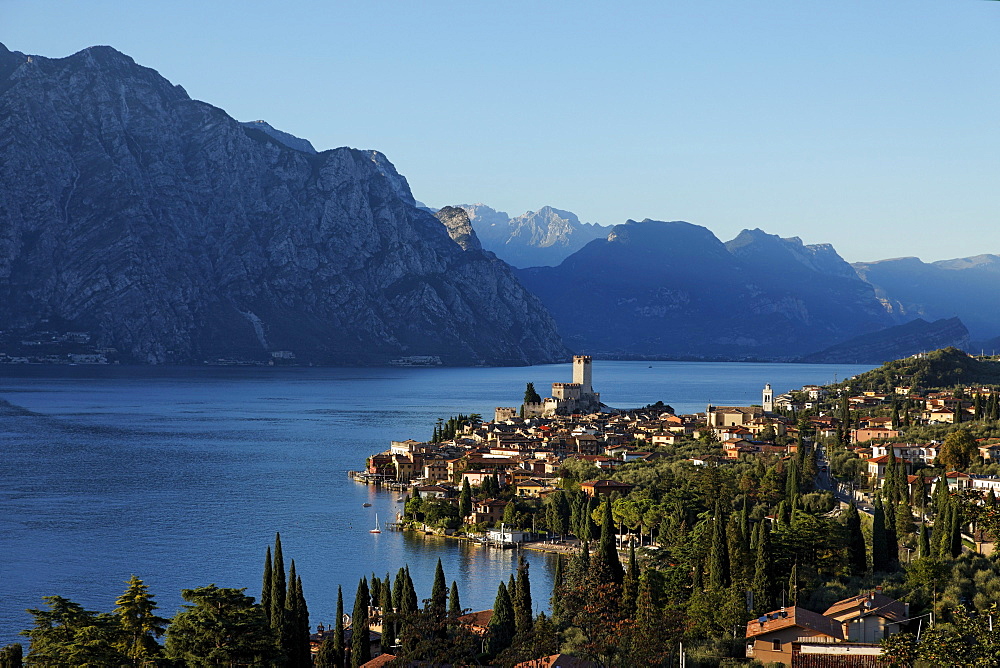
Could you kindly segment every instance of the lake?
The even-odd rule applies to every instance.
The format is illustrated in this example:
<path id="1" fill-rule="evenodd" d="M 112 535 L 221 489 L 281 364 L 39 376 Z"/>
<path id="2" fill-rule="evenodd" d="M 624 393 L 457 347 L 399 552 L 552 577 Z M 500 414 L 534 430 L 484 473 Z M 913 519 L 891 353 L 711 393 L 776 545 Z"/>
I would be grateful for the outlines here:
<path id="1" fill-rule="evenodd" d="M 337 585 L 342 585 L 349 613 L 359 579 L 374 572 L 382 577 L 409 563 L 419 599 L 429 597 L 436 560 L 441 557 L 448 582 L 458 581 L 463 608 L 491 608 L 499 581 L 507 578 L 517 564 L 514 551 L 490 551 L 461 541 L 394 532 L 370 535 L 376 511 L 384 522 L 401 509 L 397 494 L 379 492 L 349 480 L 345 471 L 361 468 L 367 455 L 387 449 L 390 440 L 429 439 L 436 418 L 478 412 L 490 419 L 496 406 L 518 406 L 529 381 L 546 397 L 551 383 L 572 381 L 571 364 L 528 367 L 403 369 L 262 368 L 0 367 L 0 645 L 19 640 L 17 632 L 31 625 L 24 608 L 42 606 L 41 595 L 62 595 L 96 611 L 110 611 L 132 573 L 145 580 L 167 617 L 181 606 L 180 590 L 214 583 L 259 596 L 265 549 L 281 531 L 286 565 L 295 558 L 313 623 L 333 623 Z M 704 410 L 706 405 L 759 404 L 765 382 L 778 393 L 807 384 L 825 384 L 866 371 L 871 366 L 741 363 L 597 361 L 593 365 L 594 388 L 610 406 L 633 407 L 661 400 L 683 413 Z M 551 556 L 527 551 L 536 610 L 547 609 L 554 563 Z"/>

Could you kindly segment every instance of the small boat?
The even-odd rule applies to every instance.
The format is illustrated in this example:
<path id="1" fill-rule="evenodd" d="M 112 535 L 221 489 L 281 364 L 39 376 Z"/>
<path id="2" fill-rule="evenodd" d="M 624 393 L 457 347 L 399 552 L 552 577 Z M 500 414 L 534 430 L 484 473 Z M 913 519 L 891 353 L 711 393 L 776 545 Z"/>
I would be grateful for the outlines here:
<path id="1" fill-rule="evenodd" d="M 381 532 L 380 527 L 379 529 L 378 516 L 376 512 L 376 519 L 375 528 L 369 531 L 371 533 L 376 534 L 380 534 Z"/>
<path id="2" fill-rule="evenodd" d="M 372 504 L 371 503 L 365 502 L 364 504 L 363 502 L 363 507 L 371 507 Z"/>

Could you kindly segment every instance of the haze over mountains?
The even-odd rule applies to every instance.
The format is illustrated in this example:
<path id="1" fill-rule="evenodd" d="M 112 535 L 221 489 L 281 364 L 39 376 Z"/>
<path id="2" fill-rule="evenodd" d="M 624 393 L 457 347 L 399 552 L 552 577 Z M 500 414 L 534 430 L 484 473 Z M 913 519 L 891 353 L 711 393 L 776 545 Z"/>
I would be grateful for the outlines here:
<path id="1" fill-rule="evenodd" d="M 684 222 L 632 221 L 611 227 L 581 222 L 574 213 L 548 206 L 513 218 L 482 203 L 427 210 L 415 201 L 406 180 L 380 152 L 341 148 L 324 151 L 261 120 L 241 123 L 109 47 L 94 47 L 60 60 L 26 55 L 0 49 L 0 345 L 42 330 L 81 331 L 98 347 L 117 349 L 125 361 L 156 363 L 201 361 L 223 357 L 260 361 L 290 351 L 301 362 L 380 365 L 397 356 L 436 355 L 446 364 L 521 364 L 562 361 L 573 351 L 609 357 L 754 359 L 856 361 L 862 356 L 890 358 L 938 347 L 1000 337 L 1000 257 L 987 255 L 930 264 L 911 258 L 848 265 L 832 247 L 747 229 L 725 244 L 706 228 Z"/>

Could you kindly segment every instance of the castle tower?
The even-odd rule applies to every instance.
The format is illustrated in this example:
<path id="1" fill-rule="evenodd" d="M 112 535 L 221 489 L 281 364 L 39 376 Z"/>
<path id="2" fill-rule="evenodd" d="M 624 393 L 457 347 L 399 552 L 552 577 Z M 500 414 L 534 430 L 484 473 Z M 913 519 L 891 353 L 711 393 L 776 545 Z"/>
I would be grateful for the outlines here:
<path id="1" fill-rule="evenodd" d="M 762 406 L 765 413 L 773 412 L 773 393 L 770 384 L 766 384 L 762 394 Z"/>
<path id="2" fill-rule="evenodd" d="M 581 385 L 581 395 L 587 395 L 593 394 L 592 383 L 592 360 L 591 356 L 573 356 L 573 382 Z"/>

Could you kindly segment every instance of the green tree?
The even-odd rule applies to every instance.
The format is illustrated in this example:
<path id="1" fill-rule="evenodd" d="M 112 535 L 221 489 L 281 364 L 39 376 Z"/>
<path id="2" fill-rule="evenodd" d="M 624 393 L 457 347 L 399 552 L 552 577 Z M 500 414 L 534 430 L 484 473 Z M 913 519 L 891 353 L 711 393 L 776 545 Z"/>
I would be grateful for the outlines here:
<path id="1" fill-rule="evenodd" d="M 130 660 L 132 665 L 143 665 L 161 654 L 161 648 L 156 639 L 163 635 L 170 620 L 157 616 L 154 612 L 158 607 L 143 581 L 132 574 L 126 590 L 116 601 L 117 607 L 114 611 L 122 632 L 122 642 L 118 649 Z"/>
<path id="2" fill-rule="evenodd" d="M 542 399 L 535 389 L 533 383 L 530 382 L 526 384 L 526 389 L 524 395 L 524 404 L 535 404 L 540 403 Z"/>
<path id="3" fill-rule="evenodd" d="M 709 579 L 709 587 L 716 590 L 721 590 L 728 586 L 730 575 L 727 542 L 725 531 L 725 521 L 722 513 L 720 500 L 716 500 L 714 513 L 711 520 L 712 541 L 710 550 L 708 571 Z"/>
<path id="4" fill-rule="evenodd" d="M 280 639 L 285 620 L 286 580 L 281 543 L 280 533 L 276 533 L 273 558 L 271 588 L 270 609 L 269 621 L 271 626 L 275 631 L 276 637 Z"/>
<path id="5" fill-rule="evenodd" d="M 516 625 L 512 601 L 506 584 L 501 581 L 495 600 L 493 608 L 493 614 L 488 625 L 489 633 L 487 640 L 488 653 L 495 656 L 511 645 L 516 629 Z"/>
<path id="6" fill-rule="evenodd" d="M 449 608 L 448 613 L 449 617 L 456 618 L 464 613 L 463 612 L 459 596 L 459 593 L 456 580 L 452 582 L 449 597 Z"/>
<path id="7" fill-rule="evenodd" d="M 774 601 L 773 556 L 771 552 L 770 533 L 765 520 L 760 523 L 757 545 L 754 576 L 752 586 L 752 590 L 754 594 L 754 609 L 760 614 L 771 611 L 775 608 Z"/>
<path id="8" fill-rule="evenodd" d="M 23 664 L 23 646 L 19 643 L 12 643 L 0 648 L 0 668 L 22 668 Z"/>
<path id="9" fill-rule="evenodd" d="M 628 567 L 625 573 L 623 580 L 621 604 L 621 614 L 624 619 L 634 619 L 636 611 L 639 583 L 639 573 L 636 556 L 634 542 L 629 542 L 629 556 Z"/>
<path id="10" fill-rule="evenodd" d="M 260 600 L 260 604 L 264 611 L 269 624 L 271 623 L 271 611 L 273 588 L 273 576 L 271 550 L 267 545 L 263 575 L 262 590 Z"/>
<path id="11" fill-rule="evenodd" d="M 463 483 L 461 493 L 459 499 L 459 514 L 463 519 L 469 516 L 472 510 L 472 495 L 470 483 L 468 478 L 463 478 Z"/>
<path id="12" fill-rule="evenodd" d="M 616 535 L 612 512 L 612 503 L 610 498 L 606 498 L 604 502 L 600 538 L 595 566 L 595 570 L 600 582 L 621 586 L 624 576 L 624 570 L 621 564 L 615 543 Z"/>
<path id="13" fill-rule="evenodd" d="M 371 660 L 371 649 L 370 644 L 368 607 L 369 603 L 369 590 L 366 578 L 362 577 L 357 587 L 352 618 L 352 629 L 350 658 L 352 668 L 355 668 Z"/>
<path id="14" fill-rule="evenodd" d="M 181 590 L 182 597 L 191 604 L 183 606 L 184 610 L 176 615 L 167 630 L 165 650 L 169 658 L 184 662 L 189 666 L 208 666 L 250 664 L 257 665 L 266 664 L 278 658 L 276 635 L 269 627 L 262 609 L 254 603 L 253 598 L 244 594 L 245 589 L 220 588 L 212 584 L 201 588 Z"/>
<path id="15" fill-rule="evenodd" d="M 443 570 L 441 559 L 439 558 L 436 566 L 432 589 L 431 597 L 429 603 L 429 609 L 432 613 L 440 618 L 444 617 L 446 613 L 447 597 L 447 586 Z"/>
<path id="16" fill-rule="evenodd" d="M 877 495 L 873 511 L 872 536 L 871 542 L 872 568 L 874 572 L 884 572 L 890 570 L 890 558 L 888 540 L 886 533 L 885 518 L 881 497 Z"/>
<path id="17" fill-rule="evenodd" d="M 342 668 L 344 664 L 344 649 L 343 604 L 342 589 L 338 585 L 337 609 L 335 626 L 333 630 L 327 632 L 317 654 L 315 664 L 317 668 Z M 386 651 L 391 644 L 391 642 L 385 645 Z"/>
<path id="18" fill-rule="evenodd" d="M 851 502 L 845 514 L 845 527 L 847 543 L 847 569 L 850 574 L 856 576 L 864 575 L 868 568 L 868 561 L 866 543 L 862 530 L 860 516 L 855 505 Z"/>
<path id="19" fill-rule="evenodd" d="M 515 620 L 516 633 L 523 636 L 531 633 L 533 622 L 532 600 L 528 564 L 519 554 L 516 585 L 512 602 Z"/>
<path id="20" fill-rule="evenodd" d="M 946 436 L 939 453 L 938 460 L 947 471 L 957 470 L 962 471 L 968 468 L 978 451 L 976 441 L 967 429 L 957 429 Z"/>
<path id="21" fill-rule="evenodd" d="M 27 657 L 28 665 L 47 666 L 58 668 L 82 667 L 95 668 L 128 663 L 128 659 L 117 648 L 121 643 L 121 633 L 115 617 L 86 610 L 81 605 L 60 596 L 44 596 L 48 609 L 27 609 L 34 619 L 34 628 L 20 632 L 31 640 Z"/>

